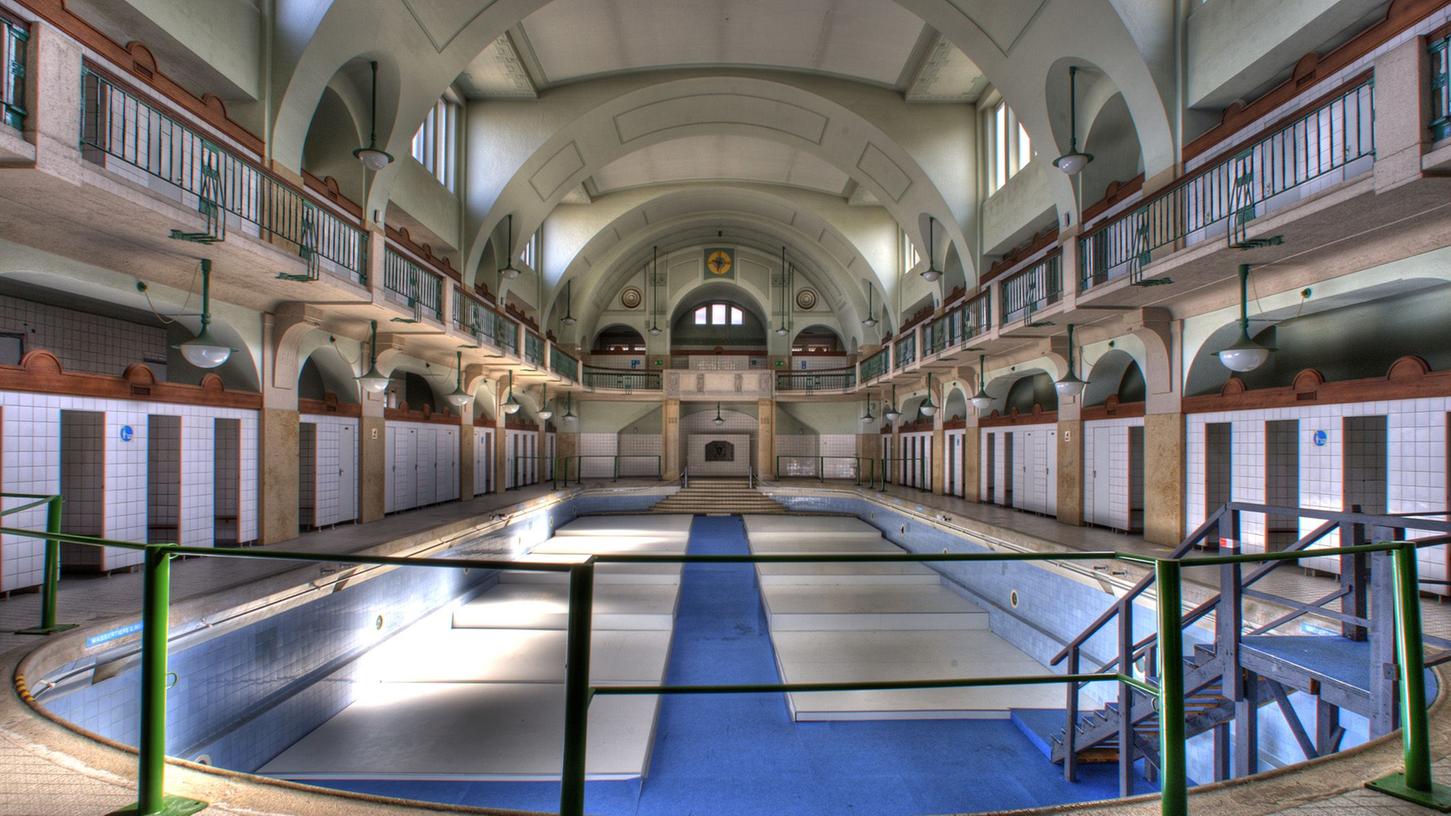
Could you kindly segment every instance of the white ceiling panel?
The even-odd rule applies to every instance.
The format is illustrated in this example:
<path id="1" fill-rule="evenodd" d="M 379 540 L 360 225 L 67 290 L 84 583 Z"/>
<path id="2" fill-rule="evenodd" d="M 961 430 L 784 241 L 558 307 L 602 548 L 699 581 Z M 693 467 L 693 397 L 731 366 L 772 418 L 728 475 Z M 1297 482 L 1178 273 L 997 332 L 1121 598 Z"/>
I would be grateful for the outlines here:
<path id="1" fill-rule="evenodd" d="M 737 181 L 785 185 L 838 195 L 844 194 L 849 177 L 842 171 L 813 155 L 776 142 L 734 135 L 713 135 L 688 137 L 652 145 L 618 159 L 596 172 L 593 177 L 594 186 L 601 194 L 628 188 L 685 181 Z"/>
<path id="2" fill-rule="evenodd" d="M 890 86 L 896 84 L 924 26 L 921 20 L 889 0 L 574 0 L 555 0 L 526 18 L 522 27 L 548 83 L 560 83 L 604 73 L 677 66 L 760 66 L 830 73 Z"/>

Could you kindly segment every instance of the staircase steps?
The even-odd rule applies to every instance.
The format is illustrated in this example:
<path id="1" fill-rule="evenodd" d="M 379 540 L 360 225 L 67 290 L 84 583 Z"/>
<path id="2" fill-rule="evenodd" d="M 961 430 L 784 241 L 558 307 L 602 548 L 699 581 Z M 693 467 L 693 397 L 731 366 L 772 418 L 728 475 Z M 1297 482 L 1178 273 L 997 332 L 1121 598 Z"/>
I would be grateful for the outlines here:
<path id="1" fill-rule="evenodd" d="M 714 515 L 747 514 L 786 514 L 786 508 L 752 487 L 746 479 L 707 479 L 697 478 L 690 480 L 688 486 L 658 502 L 652 509 L 652 513 L 698 514 Z"/>

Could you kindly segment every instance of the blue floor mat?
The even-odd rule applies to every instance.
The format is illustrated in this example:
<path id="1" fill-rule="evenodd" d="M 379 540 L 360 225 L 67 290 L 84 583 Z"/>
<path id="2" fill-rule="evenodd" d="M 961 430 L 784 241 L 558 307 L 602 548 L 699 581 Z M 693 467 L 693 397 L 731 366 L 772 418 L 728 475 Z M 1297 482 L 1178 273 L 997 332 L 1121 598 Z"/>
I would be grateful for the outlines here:
<path id="1" fill-rule="evenodd" d="M 838 816 L 843 813 L 888 816 L 1032 807 L 1117 796 L 1115 764 L 1080 766 L 1080 782 L 1071 785 L 1010 720 L 947 720 L 794 723 L 782 694 L 745 695 L 667 695 L 662 700 L 649 774 L 643 782 L 592 782 L 587 785 L 587 810 L 602 816 L 766 816 Z M 754 572 L 750 564 L 687 564 L 684 570 L 677 621 L 667 673 L 668 684 L 780 682 Z M 348 790 L 460 804 L 552 811 L 558 808 L 558 784 L 541 783 L 348 782 L 332 786 Z M 736 517 L 696 517 L 691 528 L 690 553 L 748 553 L 743 522 Z"/>

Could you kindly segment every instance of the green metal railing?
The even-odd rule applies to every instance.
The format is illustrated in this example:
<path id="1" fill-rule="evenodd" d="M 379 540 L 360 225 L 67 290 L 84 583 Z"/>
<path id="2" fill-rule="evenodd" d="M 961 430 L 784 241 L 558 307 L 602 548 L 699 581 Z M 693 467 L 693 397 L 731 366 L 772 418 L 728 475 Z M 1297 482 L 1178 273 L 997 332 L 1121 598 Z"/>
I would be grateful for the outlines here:
<path id="1" fill-rule="evenodd" d="M 924 329 L 925 356 L 938 354 L 961 345 L 991 329 L 991 299 L 989 290 L 984 290 L 933 321 Z"/>
<path id="2" fill-rule="evenodd" d="M 904 336 L 898 339 L 893 346 L 893 370 L 900 370 L 916 361 L 917 357 L 916 333 L 909 329 Z"/>
<path id="3" fill-rule="evenodd" d="M 932 491 L 932 476 L 929 457 L 882 457 L 881 462 L 881 483 L 883 487 L 888 484 L 896 484 L 928 492 Z"/>
<path id="4" fill-rule="evenodd" d="M 288 247 L 306 262 L 308 272 L 298 278 L 316 279 L 322 258 L 344 278 L 366 285 L 366 236 L 360 227 L 308 199 L 303 193 L 149 104 L 120 85 L 87 66 L 82 69 L 80 141 L 84 158 L 103 164 L 108 156 L 196 196 L 198 209 L 208 216 L 209 230 L 218 208 L 255 226 L 266 241 L 276 240 Z M 224 224 L 218 224 L 208 241 L 222 240 Z"/>
<path id="5" fill-rule="evenodd" d="M 1182 567 L 1221 565 L 1317 556 L 1387 552 L 1392 554 L 1398 687 L 1403 735 L 1404 771 L 1371 784 L 1375 789 L 1412 801 L 1446 805 L 1445 793 L 1433 783 L 1426 696 L 1416 542 L 1389 542 L 1319 550 L 1312 553 L 1275 553 L 1184 559 L 1156 558 L 1116 552 L 767 554 L 689 555 L 592 555 L 575 564 L 468 558 L 402 557 L 300 552 L 252 548 L 197 547 L 117 541 L 57 532 L 2 527 L 0 534 L 39 538 L 52 542 L 139 550 L 144 553 L 140 679 L 140 715 L 136 814 L 148 816 L 200 810 L 205 804 L 164 794 L 170 578 L 170 559 L 188 556 L 340 563 L 385 568 L 501 569 L 569 573 L 569 586 L 560 816 L 584 816 L 589 705 L 599 695 L 794 693 L 1115 682 L 1153 697 L 1158 717 L 1160 811 L 1163 816 L 1188 816 L 1186 767 Z M 1156 673 L 1151 681 L 1125 671 L 870 682 L 591 686 L 589 677 L 594 569 L 598 563 L 975 563 L 1121 561 L 1153 569 L 1157 634 Z M 51 506 L 52 528 L 59 525 L 59 496 L 42 496 L 28 507 Z M 54 598 L 59 565 L 46 579 Z M 5 494 L 6 498 L 36 499 L 28 494 Z M 1133 665 L 1125 654 L 1120 665 Z"/>
<path id="6" fill-rule="evenodd" d="M 21 22 L 10 18 L 0 11 L 0 122 L 18 130 L 23 128 L 27 114 L 26 85 L 26 69 L 29 34 L 28 26 Z"/>
<path id="7" fill-rule="evenodd" d="M 1451 30 L 1428 42 L 1428 60 L 1430 64 L 1430 127 L 1433 139 L 1437 141 L 1451 136 Z"/>
<path id="8" fill-rule="evenodd" d="M 1000 285 L 1001 312 L 1000 325 L 1030 318 L 1033 313 L 1056 303 L 1061 299 L 1063 292 L 1061 265 L 1061 255 L 1056 254 L 1045 258 L 1005 278 Z"/>
<path id="9" fill-rule="evenodd" d="M 391 246 L 386 246 L 383 267 L 383 287 L 387 298 L 414 311 L 416 319 L 426 318 L 437 321 L 442 321 L 443 279 L 397 251 Z"/>
<path id="10" fill-rule="evenodd" d="M 577 360 L 560 349 L 557 344 L 552 344 L 550 348 L 550 371 L 574 382 L 579 382 L 579 364 Z"/>
<path id="11" fill-rule="evenodd" d="M 583 371 L 582 384 L 588 387 L 633 391 L 657 391 L 662 389 L 660 371 L 599 368 L 586 365 Z"/>
<path id="12" fill-rule="evenodd" d="M 884 347 L 860 362 L 860 380 L 864 383 L 869 382 L 887 373 L 890 351 L 888 347 Z"/>
<path id="13" fill-rule="evenodd" d="M 856 370 L 854 366 L 844 368 L 777 372 L 775 388 L 779 391 L 800 391 L 809 392 L 827 390 L 847 390 L 856 386 Z"/>
<path id="14" fill-rule="evenodd" d="M 1369 76 L 1240 151 L 1200 169 L 1150 197 L 1132 209 L 1107 219 L 1079 239 L 1079 287 L 1082 292 L 1128 275 L 1138 275 L 1150 261 L 1153 250 L 1179 242 L 1192 243 L 1207 236 L 1199 233 L 1226 220 L 1232 234 L 1263 213 L 1263 205 L 1272 198 L 1339 169 L 1361 158 L 1374 155 L 1373 84 Z"/>
<path id="15" fill-rule="evenodd" d="M 663 458 L 657 454 L 619 455 L 576 455 L 559 457 L 555 470 L 555 482 L 567 486 L 572 482 L 577 484 L 586 478 L 597 479 L 608 478 L 615 481 L 621 478 L 654 478 L 659 479 L 663 477 Z"/>
<path id="16" fill-rule="evenodd" d="M 524 333 L 524 342 L 523 359 L 528 363 L 537 367 L 544 367 L 544 339 L 539 335 L 525 328 Z"/>
<path id="17" fill-rule="evenodd" d="M 848 456 L 800 456 L 778 455 L 776 459 L 776 478 L 815 478 L 819 481 L 834 480 L 850 480 L 859 485 L 874 485 L 876 478 L 876 461 L 871 457 Z"/>
<path id="18" fill-rule="evenodd" d="M 453 318 L 454 328 L 469 334 L 479 341 L 486 341 L 492 345 L 512 351 L 518 331 L 516 322 L 491 309 L 467 293 L 460 287 L 456 286 L 453 304 Z"/>

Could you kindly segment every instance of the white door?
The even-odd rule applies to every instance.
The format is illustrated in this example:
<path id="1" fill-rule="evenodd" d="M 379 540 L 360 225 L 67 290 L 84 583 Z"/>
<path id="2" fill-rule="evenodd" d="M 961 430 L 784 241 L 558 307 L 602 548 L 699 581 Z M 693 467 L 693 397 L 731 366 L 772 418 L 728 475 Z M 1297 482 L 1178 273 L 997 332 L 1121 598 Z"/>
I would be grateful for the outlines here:
<path id="1" fill-rule="evenodd" d="M 1114 429 L 1106 427 L 1093 428 L 1093 454 L 1089 481 L 1092 486 L 1091 521 L 1101 524 L 1109 524 L 1113 523 L 1112 492 L 1111 485 L 1119 475 L 1112 472 L 1112 449 Z"/>
<path id="2" fill-rule="evenodd" d="M 396 488 L 400 510 L 411 509 L 419 505 L 418 476 L 417 472 L 418 432 L 416 428 L 409 427 L 402 430 L 399 435 L 399 482 Z"/>
<path id="3" fill-rule="evenodd" d="M 385 430 L 385 513 L 390 513 L 396 510 L 397 459 L 396 442 L 396 429 L 391 425 L 386 425 Z"/>
<path id="4" fill-rule="evenodd" d="M 457 430 L 449 428 L 438 432 L 438 441 L 439 449 L 438 460 L 441 464 L 438 499 L 442 501 L 450 501 L 458 498 L 459 476 L 458 460 L 459 446 Z"/>
<path id="5" fill-rule="evenodd" d="M 416 431 L 416 461 L 415 466 L 417 491 L 416 506 L 424 506 L 432 504 L 436 501 L 435 474 L 436 463 L 435 428 L 421 428 Z"/>
<path id="6" fill-rule="evenodd" d="M 357 479 L 358 433 L 357 425 L 352 423 L 341 423 L 338 428 L 338 483 L 339 487 L 338 508 L 338 521 L 356 520 L 357 515 L 358 486 Z"/>

